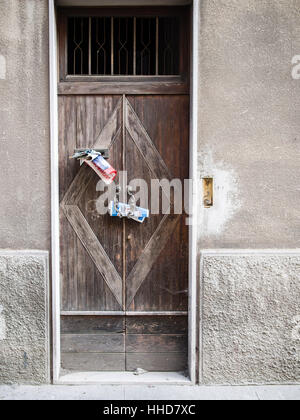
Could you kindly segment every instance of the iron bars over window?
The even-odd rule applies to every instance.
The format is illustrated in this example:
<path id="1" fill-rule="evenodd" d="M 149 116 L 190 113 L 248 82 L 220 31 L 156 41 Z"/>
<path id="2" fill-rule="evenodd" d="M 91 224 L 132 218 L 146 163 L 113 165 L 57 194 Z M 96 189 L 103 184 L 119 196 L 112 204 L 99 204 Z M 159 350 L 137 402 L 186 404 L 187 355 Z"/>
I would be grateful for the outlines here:
<path id="1" fill-rule="evenodd" d="M 179 58 L 180 23 L 178 17 L 155 17 L 68 17 L 68 75 L 107 76 L 170 76 L 179 75 Z"/>

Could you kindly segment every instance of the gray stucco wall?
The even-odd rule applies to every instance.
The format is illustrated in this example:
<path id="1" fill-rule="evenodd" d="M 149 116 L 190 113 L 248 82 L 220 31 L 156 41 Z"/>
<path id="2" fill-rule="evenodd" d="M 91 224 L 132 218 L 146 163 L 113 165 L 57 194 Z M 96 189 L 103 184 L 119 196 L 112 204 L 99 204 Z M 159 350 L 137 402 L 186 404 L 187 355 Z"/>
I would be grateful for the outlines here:
<path id="1" fill-rule="evenodd" d="M 300 274 L 300 253 L 269 253 L 254 255 L 248 252 L 242 254 L 215 252 L 211 251 L 208 255 L 204 253 L 202 263 L 201 294 L 201 358 L 200 381 L 205 384 L 240 384 L 295 383 L 300 382 L 300 290 L 299 284 Z"/>
<path id="2" fill-rule="evenodd" d="M 299 249 L 300 225 L 299 221 L 300 135 L 300 81 L 292 78 L 292 58 L 300 53 L 300 0 L 201 0 L 200 60 L 199 69 L 200 86 L 199 95 L 199 177 L 212 176 L 214 180 L 214 208 L 204 209 L 201 202 L 199 208 L 199 252 L 206 249 L 217 250 L 216 255 L 204 255 L 200 270 L 200 334 L 202 339 L 200 349 L 200 381 L 205 384 L 286 383 L 300 381 L 300 253 L 291 257 L 276 254 L 275 249 Z M 255 257 L 242 249 L 255 249 L 259 251 Z M 222 255 L 228 249 L 236 250 L 231 255 Z M 274 249 L 274 255 L 265 252 L 265 248 Z"/>
<path id="3" fill-rule="evenodd" d="M 215 178 L 215 205 L 213 209 L 202 209 L 199 220 L 200 248 L 294 248 L 299 246 L 300 225 L 299 221 L 300 135 L 300 81 L 292 78 L 292 57 L 300 53 L 300 0 L 201 0 L 200 64 L 199 69 L 200 84 L 199 127 L 199 166 L 200 176 L 211 175 Z"/>
<path id="4" fill-rule="evenodd" d="M 0 188 L 1 203 L 0 208 L 0 248 L 50 250 L 50 161 L 48 85 L 48 0 L 0 0 L 0 145 L 1 165 Z"/>
<path id="5" fill-rule="evenodd" d="M 49 381 L 49 346 L 48 339 L 49 317 L 47 301 L 49 285 L 48 258 L 45 254 L 28 253 L 8 254 L 1 249 L 50 251 L 50 166 L 48 58 L 48 0 L 0 0 L 0 150 L 1 160 L 0 191 L 1 201 L 0 208 L 0 383 L 44 383 Z"/>
<path id="6" fill-rule="evenodd" d="M 48 304 L 48 252 L 10 252 L 0 252 L 0 383 L 12 383 L 33 384 L 49 382 L 49 327 Z"/>

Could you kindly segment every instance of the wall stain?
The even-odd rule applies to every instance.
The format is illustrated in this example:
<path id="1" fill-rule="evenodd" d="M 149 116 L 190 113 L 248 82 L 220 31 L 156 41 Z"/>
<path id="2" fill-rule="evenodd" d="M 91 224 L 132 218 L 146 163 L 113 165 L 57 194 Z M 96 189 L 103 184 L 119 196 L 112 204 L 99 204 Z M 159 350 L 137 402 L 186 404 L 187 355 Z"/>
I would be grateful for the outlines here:
<path id="1" fill-rule="evenodd" d="M 6 338 L 6 322 L 5 317 L 3 313 L 4 308 L 2 307 L 4 306 L 0 305 L 0 340 L 5 340 Z"/>
<path id="2" fill-rule="evenodd" d="M 23 363 L 24 369 L 27 369 L 28 367 L 28 357 L 26 352 L 24 352 L 23 357 Z"/>
<path id="3" fill-rule="evenodd" d="M 238 212 L 242 206 L 238 183 L 238 177 L 235 171 L 222 161 L 215 161 L 212 151 L 207 149 L 200 152 L 198 160 L 199 173 L 198 177 L 200 181 L 199 189 L 201 190 L 201 203 L 199 203 L 200 214 L 199 215 L 199 222 L 200 230 L 199 234 L 201 238 L 206 238 L 212 236 L 218 236 L 222 234 L 230 221 Z M 204 208 L 203 203 L 203 184 L 202 179 L 206 177 L 213 178 L 214 190 L 214 202 L 212 207 L 208 208 Z"/>
<path id="4" fill-rule="evenodd" d="M 4 56 L 0 54 L 0 80 L 6 80 L 6 60 Z"/>

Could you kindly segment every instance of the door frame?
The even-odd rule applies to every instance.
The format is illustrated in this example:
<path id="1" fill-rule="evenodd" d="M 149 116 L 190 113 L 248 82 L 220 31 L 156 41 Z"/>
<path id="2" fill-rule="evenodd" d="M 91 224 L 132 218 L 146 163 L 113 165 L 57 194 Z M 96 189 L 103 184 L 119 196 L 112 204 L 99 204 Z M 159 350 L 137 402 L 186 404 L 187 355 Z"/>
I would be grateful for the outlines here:
<path id="1" fill-rule="evenodd" d="M 198 231 L 197 221 L 199 194 L 197 186 L 198 174 L 197 152 L 198 146 L 198 81 L 200 17 L 199 4 L 201 0 L 159 0 L 157 5 L 167 5 L 190 4 L 192 13 L 191 25 L 192 51 L 191 57 L 190 96 L 190 176 L 194 185 L 189 197 L 193 223 L 189 228 L 189 345 L 188 355 L 189 379 L 177 373 L 161 373 L 153 372 L 146 375 L 136 376 L 129 372 L 116 372 L 109 374 L 105 372 L 97 372 L 75 373 L 63 378 L 60 375 L 61 356 L 60 335 L 60 252 L 59 229 L 60 224 L 59 211 L 59 155 L 58 148 L 59 144 L 58 131 L 58 54 L 57 38 L 56 0 L 49 0 L 49 67 L 50 113 L 51 170 L 51 266 L 52 288 L 52 350 L 53 384 L 98 384 L 102 383 L 111 384 L 141 383 L 154 384 L 195 384 L 197 376 L 197 340 L 199 325 L 197 325 L 197 289 L 198 279 L 197 270 L 198 266 L 197 245 Z M 94 0 L 93 5 L 103 6 L 116 5 L 116 0 Z M 135 0 L 121 0 L 118 5 L 129 6 L 137 3 Z M 68 0 L 68 4 L 76 6 L 81 2 L 77 0 Z M 139 5 L 151 5 L 154 1 L 139 1 Z M 66 1 L 61 0 L 60 4 Z"/>

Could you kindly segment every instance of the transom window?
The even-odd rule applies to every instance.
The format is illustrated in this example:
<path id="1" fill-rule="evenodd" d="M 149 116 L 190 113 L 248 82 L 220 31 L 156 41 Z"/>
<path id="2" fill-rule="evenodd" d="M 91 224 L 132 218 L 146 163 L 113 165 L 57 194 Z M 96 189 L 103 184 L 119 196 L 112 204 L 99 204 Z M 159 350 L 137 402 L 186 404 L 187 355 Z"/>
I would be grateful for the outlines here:
<path id="1" fill-rule="evenodd" d="M 71 76 L 169 76 L 180 75 L 180 18 L 176 16 L 153 16 L 149 17 L 133 16 L 120 17 L 116 16 L 68 16 L 67 21 L 67 74 Z"/>
<path id="2" fill-rule="evenodd" d="M 58 9 L 59 74 L 59 82 L 58 89 L 60 93 L 75 94 L 82 92 L 90 94 L 103 93 L 127 94 L 141 92 L 145 94 L 165 93 L 170 94 L 184 94 L 189 91 L 190 63 L 190 7 L 186 6 L 170 7 L 151 7 L 66 7 Z"/>

